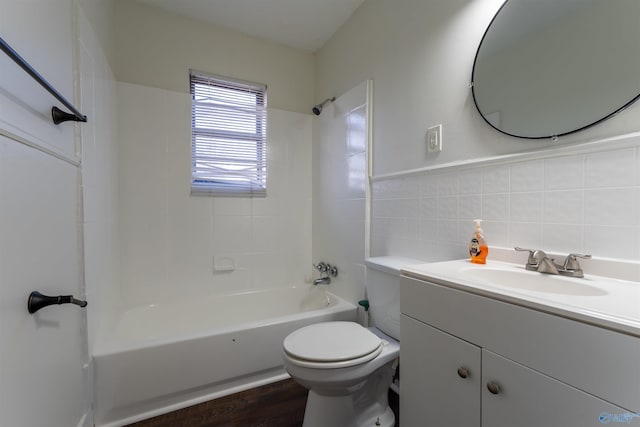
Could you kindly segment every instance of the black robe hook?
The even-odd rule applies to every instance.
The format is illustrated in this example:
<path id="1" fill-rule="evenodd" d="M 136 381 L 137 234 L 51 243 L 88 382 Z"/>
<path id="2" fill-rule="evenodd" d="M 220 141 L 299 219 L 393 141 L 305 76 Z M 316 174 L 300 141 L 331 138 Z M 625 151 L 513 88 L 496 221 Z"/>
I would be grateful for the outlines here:
<path id="1" fill-rule="evenodd" d="M 32 314 L 45 307 L 50 305 L 73 304 L 83 307 L 87 307 L 87 303 L 88 302 L 76 299 L 71 295 L 50 296 L 44 295 L 37 291 L 33 291 L 29 296 L 27 306 L 29 314 Z"/>

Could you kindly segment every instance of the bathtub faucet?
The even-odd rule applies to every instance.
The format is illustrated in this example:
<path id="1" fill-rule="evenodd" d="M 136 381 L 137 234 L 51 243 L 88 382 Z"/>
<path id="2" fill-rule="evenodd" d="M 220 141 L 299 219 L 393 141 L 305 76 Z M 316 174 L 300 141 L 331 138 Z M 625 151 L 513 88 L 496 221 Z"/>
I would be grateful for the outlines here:
<path id="1" fill-rule="evenodd" d="M 313 283 L 315 285 L 323 284 L 327 284 L 327 285 L 331 283 L 331 277 L 335 277 L 338 275 L 338 271 L 337 267 L 331 265 L 323 262 L 321 262 L 317 265 L 312 266 L 317 269 L 320 273 L 320 278 L 314 280 Z"/>
<path id="2" fill-rule="evenodd" d="M 323 284 L 327 284 L 327 285 L 331 283 L 331 278 L 328 276 L 324 276 L 313 280 L 313 284 L 316 285 Z"/>

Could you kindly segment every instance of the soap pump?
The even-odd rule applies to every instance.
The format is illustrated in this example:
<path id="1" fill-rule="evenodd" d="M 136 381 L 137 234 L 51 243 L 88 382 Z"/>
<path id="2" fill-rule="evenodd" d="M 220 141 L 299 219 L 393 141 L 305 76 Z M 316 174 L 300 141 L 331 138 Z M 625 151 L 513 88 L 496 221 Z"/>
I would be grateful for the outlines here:
<path id="1" fill-rule="evenodd" d="M 478 264 L 486 264 L 486 258 L 488 254 L 488 248 L 484 233 L 481 227 L 482 219 L 475 219 L 476 226 L 471 239 L 469 246 L 470 262 Z"/>

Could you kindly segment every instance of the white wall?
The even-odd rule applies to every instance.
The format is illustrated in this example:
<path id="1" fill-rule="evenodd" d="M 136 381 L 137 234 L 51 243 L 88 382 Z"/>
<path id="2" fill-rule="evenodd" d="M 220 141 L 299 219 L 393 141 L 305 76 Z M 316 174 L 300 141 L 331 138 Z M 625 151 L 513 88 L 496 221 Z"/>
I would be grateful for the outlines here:
<path id="1" fill-rule="evenodd" d="M 485 28 L 502 2 L 498 0 L 457 0 L 444 2 L 417 0 L 368 0 L 318 53 L 316 90 L 320 99 L 366 78 L 373 78 L 373 173 L 374 177 L 372 241 L 374 255 L 388 254 L 437 259 L 464 257 L 474 215 L 484 217 L 489 244 L 497 246 L 528 245 L 560 251 L 589 251 L 595 256 L 640 260 L 638 202 L 638 160 L 637 137 L 612 144 L 602 140 L 638 131 L 640 108 L 636 106 L 589 130 L 563 138 L 555 146 L 548 142 L 527 142 L 500 134 L 486 125 L 475 109 L 469 87 L 474 55 Z M 427 154 L 425 140 L 426 127 L 443 123 L 444 151 L 437 154 Z M 474 164 L 482 158 L 542 149 L 536 161 L 532 157 L 514 158 Z M 559 146 L 591 141 L 604 141 L 590 152 L 561 151 Z M 564 184 L 556 182 L 565 171 L 576 171 Z M 436 168 L 469 160 L 467 164 L 442 170 Z M 410 173 L 426 167 L 422 174 Z"/>
<path id="2" fill-rule="evenodd" d="M 2 1 L 0 19 L 2 37 L 78 109 L 89 117 L 86 124 L 63 123 L 56 126 L 51 122 L 51 106 L 60 104 L 4 55 L 0 55 L 0 131 L 3 135 L 0 153 L 1 189 L 0 216 L 3 290 L 0 341 L 1 400 L 0 425 L 93 426 L 90 410 L 92 384 L 90 349 L 104 307 L 117 287 L 117 239 L 115 146 L 115 109 L 113 79 L 106 56 L 80 1 L 66 0 L 34 0 L 27 2 Z M 51 295 L 70 294 L 90 302 L 86 309 L 69 305 L 49 307 L 33 315 L 26 313 L 26 298 L 33 289 Z"/>
<path id="3" fill-rule="evenodd" d="M 308 110 L 316 103 L 313 96 L 314 58 L 312 54 L 261 40 L 126 0 L 117 0 L 115 9 L 118 93 L 120 156 L 120 217 L 122 221 L 122 289 L 128 303 L 144 302 L 186 294 L 222 293 L 277 286 L 302 284 L 311 278 L 311 118 Z M 189 68 L 266 84 L 268 111 L 268 189 L 266 198 L 227 198 L 190 195 L 190 158 L 191 154 Z M 214 271 L 214 258 L 219 265 L 233 259 L 235 266 L 234 272 Z"/>
<path id="4" fill-rule="evenodd" d="M 320 116 L 314 118 L 313 175 L 313 263 L 326 262 L 339 268 L 338 276 L 332 279 L 330 291 L 354 303 L 365 297 L 364 281 L 366 248 L 366 230 L 365 225 L 367 170 L 367 82 L 363 82 L 345 93 L 338 96 L 334 103 L 327 103 Z"/>
<path id="5" fill-rule="evenodd" d="M 184 93 L 125 83 L 118 83 L 120 158 L 120 194 L 122 291 L 128 304 L 148 303 L 174 297 L 193 296 L 210 293 L 228 293 L 288 285 L 300 285 L 311 276 L 311 116 L 268 108 L 267 198 L 229 198 L 190 195 L 191 164 L 190 109 L 190 96 Z M 236 268 L 233 272 L 214 271 L 214 258 L 222 265 L 233 259 Z"/>
<path id="6" fill-rule="evenodd" d="M 543 135 L 561 134 L 573 129 L 584 127 L 606 116 L 636 96 L 629 88 L 638 87 L 636 70 L 640 68 L 640 56 L 629 54 L 635 51 L 637 41 L 640 37 L 640 30 L 635 23 L 640 15 L 640 2 L 627 2 L 621 7 L 613 7 L 605 2 L 590 2 L 572 13 L 550 23 L 509 43 L 502 42 L 503 48 L 487 52 L 477 64 L 474 92 L 483 112 L 500 112 L 501 128 L 512 134 L 541 136 L 540 122 L 545 123 Z M 619 40 L 615 49 L 611 49 L 611 40 Z M 631 29 L 638 31 L 634 35 L 630 34 Z M 612 67 L 622 62 L 626 65 Z M 497 42 L 494 37 L 489 44 Z"/>
<path id="7" fill-rule="evenodd" d="M 74 0 L 80 5 L 86 22 L 90 23 L 91 31 L 99 49 L 100 55 L 105 57 L 109 65 L 108 68 L 112 69 L 115 62 L 115 37 L 114 30 L 115 8 L 115 0 Z"/>
<path id="8" fill-rule="evenodd" d="M 315 103 L 313 94 L 314 70 L 314 56 L 310 53 L 269 42 L 170 13 L 160 9 L 139 4 L 130 0 L 116 0 L 116 55 L 117 60 L 115 70 L 118 81 L 131 83 L 185 93 L 189 92 L 189 68 L 230 77 L 268 84 L 268 105 L 272 108 L 307 113 Z"/>
<path id="9" fill-rule="evenodd" d="M 15 51 L 29 62 L 32 67 L 40 72 L 48 82 L 60 92 L 73 101 L 74 86 L 73 73 L 74 60 L 72 18 L 72 8 L 69 0 L 57 0 L 46 3 L 42 1 L 14 2 L 3 0 L 2 5 L 3 11 L 0 16 L 1 36 Z M 52 96 L 47 92 L 5 54 L 0 52 L 0 73 L 2 85 L 0 89 L 0 125 L 4 130 L 34 143 L 55 154 L 69 158 L 75 158 L 74 126 L 51 126 L 51 108 L 54 102 Z M 55 34 L 59 26 L 56 41 L 45 34 Z M 43 18 L 50 14 L 50 19 Z"/>
<path id="10" fill-rule="evenodd" d="M 370 77 L 374 82 L 373 123 L 374 147 L 374 175 L 396 172 L 454 161 L 524 151 L 553 145 L 548 142 L 527 142 L 500 134 L 486 124 L 475 109 L 469 85 L 475 53 L 486 27 L 503 0 L 453 0 L 449 1 L 421 0 L 367 0 L 317 54 L 316 91 L 318 99 L 341 92 Z M 636 107 L 622 113 L 610 120 L 587 131 L 560 139 L 560 143 L 579 142 L 632 132 L 638 129 L 637 122 L 640 109 Z M 438 154 L 427 154 L 425 140 L 426 127 L 443 123 L 444 151 Z"/>
<path id="11" fill-rule="evenodd" d="M 88 331 L 90 352 L 94 349 L 96 338 L 101 327 L 111 323 L 118 296 L 120 276 L 118 201 L 118 160 L 116 82 L 105 50 L 101 47 L 110 43 L 95 28 L 109 27 L 112 22 L 105 16 L 95 13 L 92 20 L 85 13 L 85 3 L 81 3 L 78 12 L 77 24 L 78 40 L 76 45 L 78 60 L 81 111 L 89 117 L 88 122 L 80 126 L 80 151 L 82 160 L 82 185 L 84 232 L 84 270 L 87 299 L 91 301 L 91 307 L 88 311 Z M 103 2 L 104 7 L 111 2 Z"/>

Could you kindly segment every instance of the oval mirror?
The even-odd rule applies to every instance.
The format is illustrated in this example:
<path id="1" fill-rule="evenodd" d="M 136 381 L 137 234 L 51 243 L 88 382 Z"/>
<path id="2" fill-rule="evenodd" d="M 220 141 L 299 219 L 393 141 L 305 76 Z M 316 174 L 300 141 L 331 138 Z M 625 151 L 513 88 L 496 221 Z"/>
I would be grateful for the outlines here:
<path id="1" fill-rule="evenodd" d="M 640 96 L 640 0 L 507 0 L 496 14 L 483 36 L 475 58 L 472 77 L 472 89 L 474 101 L 482 117 L 494 128 L 509 135 L 524 138 L 551 138 L 579 131 L 594 125 L 612 116 L 632 103 Z"/>

